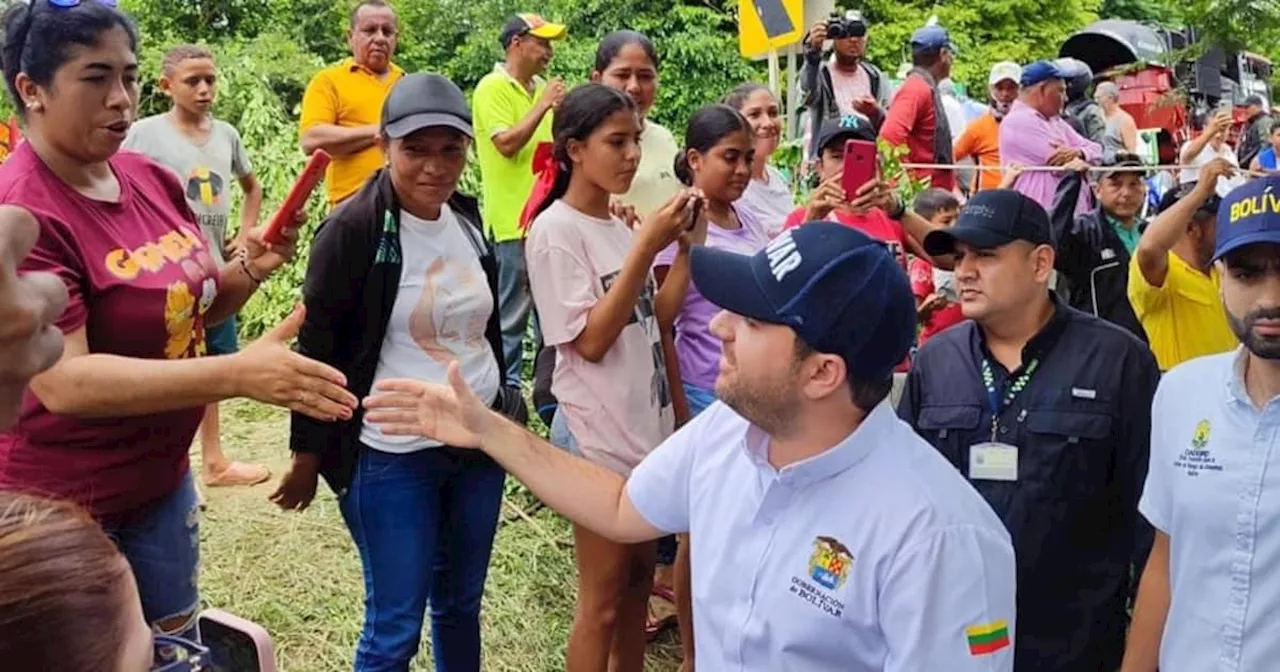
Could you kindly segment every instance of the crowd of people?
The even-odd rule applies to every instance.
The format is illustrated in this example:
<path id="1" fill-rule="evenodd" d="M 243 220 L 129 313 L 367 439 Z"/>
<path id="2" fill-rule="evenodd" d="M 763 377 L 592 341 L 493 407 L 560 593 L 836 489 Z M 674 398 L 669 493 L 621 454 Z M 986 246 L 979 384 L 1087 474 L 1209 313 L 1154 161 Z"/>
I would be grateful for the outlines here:
<path id="1" fill-rule="evenodd" d="M 270 274 L 294 258 L 300 212 L 277 245 L 263 241 L 263 191 L 236 128 L 213 117 L 218 81 L 215 53 L 186 44 L 166 54 L 159 88 L 173 101 L 169 112 L 137 121 L 139 35 L 113 3 L 31 1 L 4 15 L 3 74 L 22 121 L 22 138 L 0 167 L 0 657 L 25 669 L 148 670 L 197 638 L 200 497 L 187 454 L 199 435 L 205 486 L 249 486 L 271 478 L 267 468 L 230 460 L 219 442 L 218 402 L 244 397 L 291 410 L 290 466 L 268 498 L 283 510 L 304 511 L 327 482 L 362 561 L 366 599 L 355 670 L 408 670 L 429 615 L 435 668 L 449 672 L 481 669 L 481 604 L 507 473 L 573 523 L 579 591 L 565 662 L 568 671 L 642 670 L 647 640 L 678 622 L 685 669 L 1018 671 L 1266 669 L 1280 653 L 1270 617 L 1280 606 L 1272 572 L 1280 547 L 1265 533 L 1278 519 L 1274 403 L 1280 383 L 1280 177 L 1272 176 L 1280 143 L 1260 99 L 1235 149 L 1227 115 L 1212 113 L 1180 151 L 1181 174 L 1150 205 L 1151 178 L 1117 88 L 1070 61 L 993 64 L 987 110 L 971 120 L 949 108 L 951 67 L 960 54 L 946 29 L 931 22 L 910 37 L 911 69 L 899 85 L 865 59 L 870 23 L 855 10 L 814 25 L 805 39 L 803 151 L 816 185 L 799 205 L 788 177 L 770 161 L 785 133 L 779 99 L 757 82 L 709 93 L 677 137 L 650 118 L 661 81 L 661 45 L 630 29 L 606 34 L 580 85 L 547 76 L 563 26 L 530 13 L 511 16 L 495 39 L 505 54 L 470 96 L 438 73 L 407 73 L 395 63 L 399 21 L 384 0 L 361 0 L 349 18 L 350 58 L 317 73 L 305 92 L 298 132 L 302 153 L 328 152 L 327 215 L 313 241 L 299 308 L 266 335 L 240 349 L 234 315 Z M 908 202 L 879 176 L 849 192 L 842 177 L 848 141 L 898 144 L 929 187 Z M 550 440 L 529 432 L 525 366 Z M 481 194 L 458 191 L 470 155 L 479 159 Z M 244 191 L 233 230 L 231 180 Z"/>

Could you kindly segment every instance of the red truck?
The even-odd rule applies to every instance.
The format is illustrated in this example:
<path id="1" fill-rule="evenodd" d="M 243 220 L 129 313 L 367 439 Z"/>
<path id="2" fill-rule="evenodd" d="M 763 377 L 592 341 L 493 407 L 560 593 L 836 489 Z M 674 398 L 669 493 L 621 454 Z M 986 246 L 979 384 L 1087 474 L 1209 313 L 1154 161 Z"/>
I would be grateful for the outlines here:
<path id="1" fill-rule="evenodd" d="M 1176 30 L 1132 21 L 1102 20 L 1085 27 L 1068 38 L 1060 47 L 1060 56 L 1075 58 L 1089 65 L 1095 75 L 1095 81 L 1112 80 L 1120 90 L 1122 108 L 1133 116 L 1139 128 L 1159 128 L 1159 159 L 1162 164 L 1177 163 L 1177 148 L 1193 134 L 1190 123 L 1191 115 L 1204 114 L 1225 103 L 1232 107 L 1236 124 L 1232 137 L 1233 143 L 1245 120 L 1243 100 L 1250 95 L 1259 95 L 1270 101 L 1271 63 L 1264 57 L 1246 52 L 1234 52 L 1216 48 L 1205 49 L 1197 59 L 1184 58 L 1184 49 L 1199 41 L 1194 29 Z"/>

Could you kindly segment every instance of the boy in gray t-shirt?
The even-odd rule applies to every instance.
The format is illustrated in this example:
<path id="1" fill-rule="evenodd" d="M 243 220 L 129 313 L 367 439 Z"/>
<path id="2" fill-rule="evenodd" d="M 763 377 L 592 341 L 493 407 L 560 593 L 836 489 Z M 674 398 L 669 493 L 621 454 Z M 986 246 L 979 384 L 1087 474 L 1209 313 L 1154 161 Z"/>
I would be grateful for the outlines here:
<path id="1" fill-rule="evenodd" d="M 183 186 L 188 204 L 196 216 L 218 265 L 225 265 L 228 255 L 228 221 L 231 209 L 231 180 L 238 181 L 245 195 L 237 238 L 257 226 L 264 193 L 254 174 L 239 134 L 231 125 L 213 118 L 210 111 L 217 93 L 217 70 L 211 53 L 202 47 L 183 45 L 170 50 L 164 58 L 160 89 L 174 101 L 171 111 L 138 121 L 132 127 L 123 147 L 145 154 L 174 171 Z M 212 403 L 207 409 L 201 432 L 203 481 L 208 486 L 251 485 L 267 480 L 271 473 L 266 467 L 230 461 L 221 450 L 218 405 Z M 209 355 L 233 354 L 238 348 L 235 318 L 205 329 Z"/>

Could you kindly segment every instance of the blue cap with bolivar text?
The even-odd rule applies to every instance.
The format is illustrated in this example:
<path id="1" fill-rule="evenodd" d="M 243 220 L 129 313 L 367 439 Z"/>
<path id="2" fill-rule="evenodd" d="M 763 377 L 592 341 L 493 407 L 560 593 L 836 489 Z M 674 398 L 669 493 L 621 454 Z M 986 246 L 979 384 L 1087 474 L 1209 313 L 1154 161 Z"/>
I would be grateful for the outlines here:
<path id="1" fill-rule="evenodd" d="M 1280 176 L 1269 176 L 1247 183 L 1231 191 L 1219 206 L 1214 261 L 1244 246 L 1259 243 L 1280 243 Z"/>
<path id="2" fill-rule="evenodd" d="M 916 306 L 906 274 L 885 245 L 863 233 L 840 224 L 816 221 L 783 232 L 761 251 L 751 256 L 700 246 L 692 250 L 692 279 L 699 292 L 710 302 L 726 310 L 764 322 L 788 326 L 815 351 L 842 356 L 851 377 L 866 380 L 886 379 L 904 359 L 915 339 Z"/>

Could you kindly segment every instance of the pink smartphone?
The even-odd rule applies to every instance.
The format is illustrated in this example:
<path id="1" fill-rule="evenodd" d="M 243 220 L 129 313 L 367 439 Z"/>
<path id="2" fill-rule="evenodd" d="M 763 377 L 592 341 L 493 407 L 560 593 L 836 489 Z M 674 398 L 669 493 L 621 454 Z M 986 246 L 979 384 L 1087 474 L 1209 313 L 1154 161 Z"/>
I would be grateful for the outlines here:
<path id="1" fill-rule="evenodd" d="M 853 199 L 857 190 L 877 177 L 878 167 L 876 144 L 872 141 L 858 140 L 848 140 L 845 145 L 843 160 L 842 186 L 848 199 Z"/>
<path id="2" fill-rule="evenodd" d="M 258 624 L 217 609 L 209 609 L 199 614 L 197 626 L 202 644 L 209 648 L 214 672 L 277 672 L 272 641 L 266 630 Z"/>

